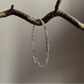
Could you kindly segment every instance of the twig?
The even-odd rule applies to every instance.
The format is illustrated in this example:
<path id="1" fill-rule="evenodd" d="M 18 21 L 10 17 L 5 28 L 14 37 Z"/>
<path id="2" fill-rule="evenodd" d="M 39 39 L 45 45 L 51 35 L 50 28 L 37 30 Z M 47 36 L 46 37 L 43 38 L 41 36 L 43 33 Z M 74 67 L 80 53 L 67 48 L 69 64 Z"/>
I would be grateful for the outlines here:
<path id="1" fill-rule="evenodd" d="M 62 0 L 57 0 L 56 7 L 55 5 L 55 10 L 49 13 L 41 19 L 46 23 L 52 19 L 53 18 L 57 16 L 59 16 L 65 19 L 78 28 L 82 30 L 84 30 L 84 24 L 79 21 L 78 20 L 67 13 L 64 12 L 60 10 L 59 9 L 60 4 Z M 35 19 L 32 17 L 31 17 L 28 15 L 20 11 L 14 9 L 14 4 L 13 6 L 12 4 L 11 9 L 1 12 L 0 13 L 0 18 L 6 17 L 11 15 L 15 15 L 31 23 L 32 24 L 39 26 L 41 26 L 42 25 L 40 21 L 41 20 Z"/>
<path id="2" fill-rule="evenodd" d="M 55 7 L 55 11 L 56 13 L 59 9 L 60 3 L 61 5 L 62 0 L 57 0 L 57 3 Z"/>

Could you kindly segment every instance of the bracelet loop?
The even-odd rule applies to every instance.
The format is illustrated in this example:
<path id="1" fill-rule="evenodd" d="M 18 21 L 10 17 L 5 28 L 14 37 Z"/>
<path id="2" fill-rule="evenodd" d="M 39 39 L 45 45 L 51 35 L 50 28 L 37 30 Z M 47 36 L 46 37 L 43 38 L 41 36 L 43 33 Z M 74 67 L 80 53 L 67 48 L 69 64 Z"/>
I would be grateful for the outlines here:
<path id="1" fill-rule="evenodd" d="M 31 44 L 32 49 L 32 53 L 35 64 L 39 65 L 41 68 L 47 67 L 45 66 L 48 64 L 49 56 L 49 38 L 47 29 L 43 20 L 39 19 L 41 22 L 43 26 L 45 35 L 46 48 L 46 56 L 45 61 L 43 65 L 41 65 L 36 55 L 36 53 L 34 43 L 34 38 L 35 28 L 35 24 L 33 27 L 32 32 L 32 36 L 31 41 L 32 39 L 32 46 Z"/>

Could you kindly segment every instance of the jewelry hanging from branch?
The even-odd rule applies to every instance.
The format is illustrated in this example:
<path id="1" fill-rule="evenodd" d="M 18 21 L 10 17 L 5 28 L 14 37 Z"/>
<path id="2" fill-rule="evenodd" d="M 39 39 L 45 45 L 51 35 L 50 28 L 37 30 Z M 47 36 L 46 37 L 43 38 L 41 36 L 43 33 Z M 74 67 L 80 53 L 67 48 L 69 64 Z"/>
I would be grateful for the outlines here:
<path id="1" fill-rule="evenodd" d="M 32 36 L 31 41 L 32 39 L 32 46 L 31 44 L 32 49 L 32 53 L 35 64 L 39 65 L 41 68 L 47 67 L 45 66 L 48 64 L 49 56 L 49 38 L 47 29 L 43 20 L 39 19 L 40 20 L 42 24 L 44 29 L 45 37 L 46 49 L 46 56 L 45 61 L 43 65 L 41 65 L 37 57 L 35 48 L 34 43 L 34 38 L 35 28 L 35 24 L 33 27 L 32 32 Z"/>

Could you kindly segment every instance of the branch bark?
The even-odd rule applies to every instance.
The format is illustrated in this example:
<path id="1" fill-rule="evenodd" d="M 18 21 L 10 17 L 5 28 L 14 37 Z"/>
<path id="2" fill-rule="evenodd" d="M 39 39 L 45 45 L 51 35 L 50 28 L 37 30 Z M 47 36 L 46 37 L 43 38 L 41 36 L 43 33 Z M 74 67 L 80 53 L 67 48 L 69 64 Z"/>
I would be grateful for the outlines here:
<path id="1" fill-rule="evenodd" d="M 55 10 L 49 13 L 41 19 L 46 23 L 48 23 L 48 21 L 49 21 L 53 18 L 59 16 L 63 18 L 78 28 L 82 30 L 84 30 L 84 24 L 79 21 L 75 18 L 67 13 L 60 10 L 59 9 L 60 3 L 61 5 L 62 0 L 57 0 L 56 7 L 55 5 Z M 31 17 L 28 15 L 18 10 L 14 9 L 14 5 L 12 5 L 10 9 L 2 12 L 0 12 L 0 18 L 3 18 L 8 16 L 13 15 L 17 16 L 27 21 L 32 24 L 39 26 L 43 25 L 42 24 L 39 19 L 35 19 L 32 17 Z"/>

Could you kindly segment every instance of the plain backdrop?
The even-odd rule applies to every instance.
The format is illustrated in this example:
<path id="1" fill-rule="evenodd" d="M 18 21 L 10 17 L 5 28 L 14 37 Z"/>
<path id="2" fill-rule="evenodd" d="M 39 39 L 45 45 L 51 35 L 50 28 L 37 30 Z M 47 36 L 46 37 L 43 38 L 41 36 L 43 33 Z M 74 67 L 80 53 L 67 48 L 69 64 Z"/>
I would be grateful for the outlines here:
<path id="1" fill-rule="evenodd" d="M 49 33 L 50 49 L 50 55 L 49 62 L 46 68 L 43 69 L 38 66 L 33 62 L 31 46 L 31 37 L 32 29 L 33 25 L 26 21 L 16 16 L 12 16 L 14 15 L 4 18 L 0 18 L 0 83 L 81 83 L 79 82 L 83 83 L 84 81 L 84 31 L 80 30 L 67 21 L 60 17 L 56 17 L 49 21 L 46 25 Z M 11 5 L 14 4 L 14 8 L 23 12 L 27 14 L 36 19 L 42 18 L 48 13 L 54 10 L 55 5 L 57 0 L 6 0 L 0 0 L 0 12 L 4 11 L 5 10 L 10 9 Z M 84 0 L 63 0 L 60 6 L 60 9 L 70 14 L 79 20 L 79 21 L 84 22 Z M 44 32 L 42 27 L 36 27 L 35 34 L 35 43 L 37 55 L 41 63 L 43 63 L 45 58 L 46 49 L 45 48 L 45 41 Z"/>

